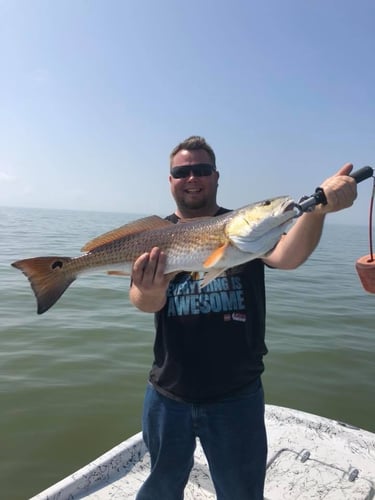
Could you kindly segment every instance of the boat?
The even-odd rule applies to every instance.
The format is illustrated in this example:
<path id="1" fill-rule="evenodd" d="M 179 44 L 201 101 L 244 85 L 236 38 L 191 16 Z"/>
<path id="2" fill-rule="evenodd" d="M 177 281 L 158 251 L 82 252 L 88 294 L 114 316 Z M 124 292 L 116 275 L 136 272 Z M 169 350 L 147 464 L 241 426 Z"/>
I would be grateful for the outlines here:
<path id="1" fill-rule="evenodd" d="M 293 409 L 266 404 L 266 423 L 268 438 L 268 457 L 265 490 L 265 499 L 270 500 L 296 499 L 321 500 L 368 500 L 375 499 L 375 434 L 341 422 Z M 85 498 L 94 500 L 115 499 L 134 499 L 137 492 L 148 475 L 150 465 L 149 456 L 142 439 L 142 434 L 138 433 L 116 446 L 76 472 L 36 495 L 30 500 L 72 500 Z M 207 462 L 201 446 L 198 440 L 195 455 L 195 463 L 185 490 L 185 500 L 216 499 L 216 494 L 210 476 Z"/>

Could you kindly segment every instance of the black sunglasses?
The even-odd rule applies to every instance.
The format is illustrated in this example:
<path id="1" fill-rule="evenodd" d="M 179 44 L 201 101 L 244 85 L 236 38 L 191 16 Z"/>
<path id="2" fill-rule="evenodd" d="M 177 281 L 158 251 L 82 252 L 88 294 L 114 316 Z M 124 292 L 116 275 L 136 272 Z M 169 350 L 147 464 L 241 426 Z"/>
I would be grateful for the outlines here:
<path id="1" fill-rule="evenodd" d="M 188 178 L 191 174 L 196 177 L 210 176 L 214 170 L 216 170 L 214 166 L 204 163 L 199 164 L 180 166 L 176 166 L 171 168 L 171 176 L 175 179 Z"/>

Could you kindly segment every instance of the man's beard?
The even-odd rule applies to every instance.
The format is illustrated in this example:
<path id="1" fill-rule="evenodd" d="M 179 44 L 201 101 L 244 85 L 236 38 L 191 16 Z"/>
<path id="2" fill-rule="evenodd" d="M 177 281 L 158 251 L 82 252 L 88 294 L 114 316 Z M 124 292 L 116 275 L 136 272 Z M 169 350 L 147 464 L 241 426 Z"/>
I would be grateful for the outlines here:
<path id="1" fill-rule="evenodd" d="M 206 199 L 192 200 L 187 201 L 185 199 L 179 200 L 178 205 L 180 209 L 197 210 L 203 209 L 204 208 L 209 205 L 208 204 L 208 200 Z"/>

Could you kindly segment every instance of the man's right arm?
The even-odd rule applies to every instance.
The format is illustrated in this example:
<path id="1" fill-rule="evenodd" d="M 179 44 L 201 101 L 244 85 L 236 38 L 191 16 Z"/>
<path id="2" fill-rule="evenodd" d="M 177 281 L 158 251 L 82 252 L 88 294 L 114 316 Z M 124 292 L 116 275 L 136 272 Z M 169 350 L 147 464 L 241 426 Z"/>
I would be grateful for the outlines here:
<path id="1" fill-rule="evenodd" d="M 171 277 L 164 274 L 166 263 L 166 256 L 159 248 L 155 247 L 150 252 L 142 254 L 135 262 L 133 266 L 132 277 L 132 282 L 129 293 L 130 302 L 141 311 L 153 313 L 159 311 L 166 304 L 166 294 Z"/>

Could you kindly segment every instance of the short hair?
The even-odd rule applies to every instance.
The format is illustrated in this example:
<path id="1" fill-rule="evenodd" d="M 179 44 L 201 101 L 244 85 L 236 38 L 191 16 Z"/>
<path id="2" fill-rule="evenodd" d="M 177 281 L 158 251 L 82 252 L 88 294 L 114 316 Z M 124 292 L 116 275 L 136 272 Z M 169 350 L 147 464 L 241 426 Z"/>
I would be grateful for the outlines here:
<path id="1" fill-rule="evenodd" d="M 179 143 L 172 151 L 170 155 L 170 166 L 174 157 L 179 151 L 184 150 L 198 150 L 202 149 L 207 152 L 216 170 L 216 159 L 215 154 L 211 146 L 206 142 L 205 138 L 198 136 L 191 136 Z"/>

